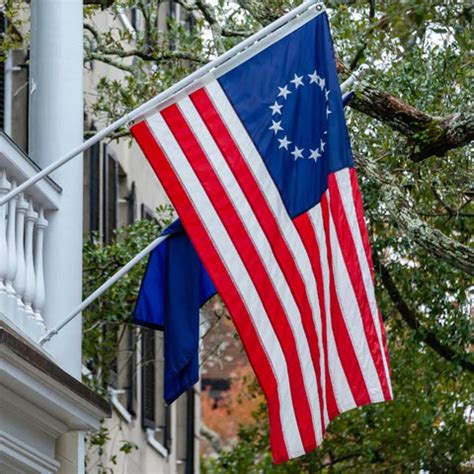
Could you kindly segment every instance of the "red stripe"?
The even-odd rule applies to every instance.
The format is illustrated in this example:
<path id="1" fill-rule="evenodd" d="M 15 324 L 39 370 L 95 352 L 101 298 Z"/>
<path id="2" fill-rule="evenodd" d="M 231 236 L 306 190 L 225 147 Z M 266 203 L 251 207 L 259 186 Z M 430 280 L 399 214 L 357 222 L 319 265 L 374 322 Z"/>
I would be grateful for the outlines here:
<path id="1" fill-rule="evenodd" d="M 309 347 L 317 381 L 322 427 L 324 432 L 324 412 L 321 382 L 321 359 L 319 351 L 318 336 L 314 325 L 313 312 L 308 297 L 303 279 L 298 269 L 293 256 L 283 236 L 282 231 L 259 186 L 241 153 L 230 134 L 215 106 L 204 89 L 200 89 L 189 96 L 207 127 L 233 174 L 258 219 L 291 291 L 300 312 L 303 326 Z"/>
<path id="2" fill-rule="evenodd" d="M 364 331 L 372 358 L 378 375 L 384 396 L 386 399 L 390 398 L 390 391 L 384 367 L 382 352 L 368 299 L 358 258 L 356 246 L 353 238 L 351 228 L 348 221 L 337 180 L 334 174 L 328 176 L 328 190 L 330 194 L 330 206 L 334 224 L 343 256 L 357 301 L 360 312 L 362 318 Z"/>
<path id="3" fill-rule="evenodd" d="M 291 393 L 299 429 L 304 447 L 314 449 L 315 443 L 315 436 L 310 407 L 302 373 L 302 365 L 298 357 L 297 345 L 287 316 L 266 269 L 240 217 L 200 145 L 179 109 L 175 104 L 161 111 L 162 115 L 192 167 L 229 235 L 246 268 L 248 273 L 254 284 L 279 341 L 286 359 L 289 373 Z"/>
<path id="4" fill-rule="evenodd" d="M 373 265 L 371 249 L 369 241 L 367 229 L 365 223 L 363 212 L 363 208 L 362 199 L 358 183 L 356 171 L 353 167 L 350 170 L 350 177 L 352 193 L 352 197 L 354 202 L 356 211 L 359 228 L 366 256 L 369 264 L 369 268 L 371 272 L 373 279 L 374 277 Z"/>
<path id="5" fill-rule="evenodd" d="M 193 204 L 157 142 L 147 123 L 143 121 L 133 126 L 131 130 L 160 180 L 181 218 L 186 230 L 192 229 L 189 235 L 196 250 L 201 258 L 205 256 L 206 267 L 209 273 L 232 316 L 242 341 L 246 342 L 245 347 L 251 364 L 267 399 L 270 419 L 270 439 L 274 460 L 277 463 L 288 460 L 288 454 L 284 440 L 280 416 L 280 402 L 278 397 L 277 382 L 270 363 L 254 327 L 250 316 L 242 299 L 193 206 Z"/>
<path id="6" fill-rule="evenodd" d="M 371 402 L 365 381 L 347 328 L 341 310 L 335 285 L 330 234 L 330 221 L 328 199 L 324 193 L 320 202 L 325 235 L 326 239 L 328 265 L 330 276 L 330 306 L 332 327 L 339 356 L 354 399 L 358 407 Z"/>
<path id="7" fill-rule="evenodd" d="M 328 347 L 327 340 L 327 316 L 326 312 L 323 280 L 323 276 L 321 266 L 321 260 L 319 247 L 310 218 L 306 212 L 294 219 L 294 223 L 298 232 L 301 237 L 306 250 L 310 259 L 315 279 L 321 313 L 322 329 L 321 327 L 325 364 L 326 398 L 329 420 L 333 420 L 340 412 L 335 397 L 331 378 L 329 370 Z"/>
<path id="8" fill-rule="evenodd" d="M 364 248 L 369 268 L 371 272 L 373 282 L 375 283 L 374 272 L 374 268 L 370 243 L 367 229 L 364 217 L 362 198 L 357 178 L 357 174 L 355 168 L 350 168 L 350 176 L 352 192 L 352 196 L 356 211 L 358 223 L 359 231 L 361 235 Z M 380 311 L 378 308 L 378 314 L 382 335 L 385 356 L 390 376 L 390 362 L 384 326 Z"/>

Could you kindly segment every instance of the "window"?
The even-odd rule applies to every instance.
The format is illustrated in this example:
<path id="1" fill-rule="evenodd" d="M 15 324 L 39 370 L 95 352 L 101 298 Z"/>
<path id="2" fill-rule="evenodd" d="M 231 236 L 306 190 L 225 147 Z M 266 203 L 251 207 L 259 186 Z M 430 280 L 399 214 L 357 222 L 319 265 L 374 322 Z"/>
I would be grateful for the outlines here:
<path id="1" fill-rule="evenodd" d="M 193 474 L 194 470 L 195 456 L 195 425 L 194 421 L 195 417 L 195 393 L 193 387 L 186 392 L 187 408 L 186 438 L 186 452 L 187 450 L 186 459 L 186 474 Z"/>
<path id="2" fill-rule="evenodd" d="M 113 240 L 114 231 L 117 227 L 118 221 L 118 204 L 119 182 L 119 165 L 116 158 L 108 147 L 104 144 L 103 189 L 103 237 L 105 242 L 109 243 Z"/>
<path id="3" fill-rule="evenodd" d="M 84 177 L 83 181 L 84 185 L 84 195 L 83 218 L 84 232 L 89 234 L 92 238 L 92 234 L 99 231 L 99 205 L 100 199 L 99 195 L 100 189 L 100 143 L 96 143 L 84 153 Z M 95 131 L 96 129 L 92 123 L 91 127 L 91 131 Z"/>
<path id="4" fill-rule="evenodd" d="M 136 7 L 132 7 L 130 11 L 130 21 L 133 28 L 136 32 L 138 29 L 138 11 Z"/>
<path id="5" fill-rule="evenodd" d="M 130 191 L 125 199 L 126 199 L 127 205 L 127 224 L 131 224 L 135 222 L 136 218 L 136 189 L 135 182 L 132 182 L 131 188 Z"/>
<path id="6" fill-rule="evenodd" d="M 142 204 L 141 207 L 141 218 L 147 220 L 156 221 L 156 219 L 154 213 L 151 208 L 150 208 L 144 204 Z"/>
<path id="7" fill-rule="evenodd" d="M 155 428 L 155 366 L 156 362 L 155 331 L 151 329 L 142 329 L 142 361 L 141 365 L 142 371 L 142 424 L 144 428 Z"/>
<path id="8" fill-rule="evenodd" d="M 136 329 L 133 327 L 126 327 L 118 345 L 119 349 L 117 355 L 117 367 L 116 386 L 118 399 L 122 406 L 134 417 L 137 412 L 137 384 L 136 386 L 137 374 L 136 339 Z"/>
<path id="9" fill-rule="evenodd" d="M 176 401 L 177 433 L 177 458 L 180 462 L 178 472 L 184 474 L 191 474 L 194 472 L 195 450 L 195 425 L 194 421 L 195 405 L 195 395 L 194 390 L 192 387 Z"/>
<path id="10" fill-rule="evenodd" d="M 171 411 L 170 407 L 165 405 L 163 397 L 164 369 L 163 342 L 163 333 L 150 329 L 142 329 L 142 424 L 144 429 L 151 428 L 154 430 L 154 440 L 169 452 L 171 448 Z"/>
<path id="11" fill-rule="evenodd" d="M 163 396 L 164 392 L 164 341 L 163 332 L 159 331 L 155 331 L 157 346 L 156 361 L 157 367 L 156 374 L 157 378 L 156 389 L 156 427 L 157 431 L 155 437 L 158 442 L 169 451 L 171 447 L 171 408 L 165 404 Z"/>

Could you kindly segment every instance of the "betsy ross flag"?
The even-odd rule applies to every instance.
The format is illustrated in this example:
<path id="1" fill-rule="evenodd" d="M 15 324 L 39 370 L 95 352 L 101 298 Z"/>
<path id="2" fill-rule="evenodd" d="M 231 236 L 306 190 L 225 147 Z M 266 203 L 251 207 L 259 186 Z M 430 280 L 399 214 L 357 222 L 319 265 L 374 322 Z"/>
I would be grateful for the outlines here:
<path id="1" fill-rule="evenodd" d="M 355 407 L 391 399 L 389 364 L 382 321 L 375 299 L 371 254 L 343 111 L 327 15 L 314 9 L 215 70 L 190 92 L 178 94 L 171 102 L 150 112 L 131 129 L 170 198 L 195 249 L 231 314 L 268 403 L 271 446 L 275 462 L 281 462 L 308 452 L 320 444 L 329 422 L 339 414 Z"/>

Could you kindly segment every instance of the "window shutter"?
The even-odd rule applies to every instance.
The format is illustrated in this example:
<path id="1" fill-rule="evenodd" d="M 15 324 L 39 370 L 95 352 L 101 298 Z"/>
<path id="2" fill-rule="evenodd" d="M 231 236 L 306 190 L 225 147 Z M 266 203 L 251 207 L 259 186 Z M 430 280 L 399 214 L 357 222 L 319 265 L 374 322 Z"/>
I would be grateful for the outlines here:
<path id="1" fill-rule="evenodd" d="M 186 461 L 185 474 L 194 474 L 195 450 L 194 451 L 195 428 L 194 418 L 195 412 L 195 396 L 194 389 L 192 388 L 186 392 L 187 402 L 186 435 Z"/>
<path id="2" fill-rule="evenodd" d="M 142 422 L 144 427 L 155 428 L 155 342 L 154 331 L 150 329 L 143 329 L 142 332 Z"/>
<path id="3" fill-rule="evenodd" d="M 136 374 L 137 368 L 136 343 L 136 329 L 132 326 L 128 331 L 128 347 L 130 352 L 130 356 L 128 360 L 128 399 L 127 408 L 128 412 L 135 416 L 137 411 L 137 378 Z"/>
<path id="4" fill-rule="evenodd" d="M 118 163 L 111 153 L 107 151 L 107 147 L 104 145 L 105 150 L 104 155 L 104 167 L 103 172 L 104 176 L 103 203 L 103 231 L 104 241 L 108 243 L 112 241 L 114 233 L 113 231 L 117 228 L 118 218 L 118 198 L 119 174 Z"/>
<path id="5" fill-rule="evenodd" d="M 132 182 L 131 188 L 129 193 L 126 199 L 127 199 L 128 208 L 127 209 L 127 222 L 128 224 L 132 224 L 135 222 L 136 218 L 136 187 L 135 182 Z"/>

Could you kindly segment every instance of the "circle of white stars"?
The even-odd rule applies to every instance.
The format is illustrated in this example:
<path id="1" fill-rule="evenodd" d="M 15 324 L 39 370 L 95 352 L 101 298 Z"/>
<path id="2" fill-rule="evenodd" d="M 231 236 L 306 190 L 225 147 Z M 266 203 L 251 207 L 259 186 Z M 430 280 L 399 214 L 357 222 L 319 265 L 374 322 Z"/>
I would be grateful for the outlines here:
<path id="1" fill-rule="evenodd" d="M 312 160 L 316 163 L 325 151 L 326 144 L 321 137 L 319 146 L 314 149 L 310 148 L 309 149 L 299 148 L 296 144 L 289 140 L 282 125 L 282 116 L 285 103 L 289 96 L 295 92 L 301 87 L 314 85 L 320 88 L 322 94 L 324 94 L 326 105 L 326 119 L 332 113 L 329 106 L 329 96 L 330 92 L 326 85 L 326 81 L 323 77 L 319 76 L 315 69 L 313 73 L 299 76 L 295 72 L 294 78 L 282 87 L 278 87 L 279 92 L 274 103 L 268 107 L 272 110 L 272 125 L 268 128 L 273 132 L 279 143 L 279 149 L 284 149 L 292 155 L 295 161 L 299 159 L 307 159 Z M 326 130 L 323 134 L 327 134 Z"/>

